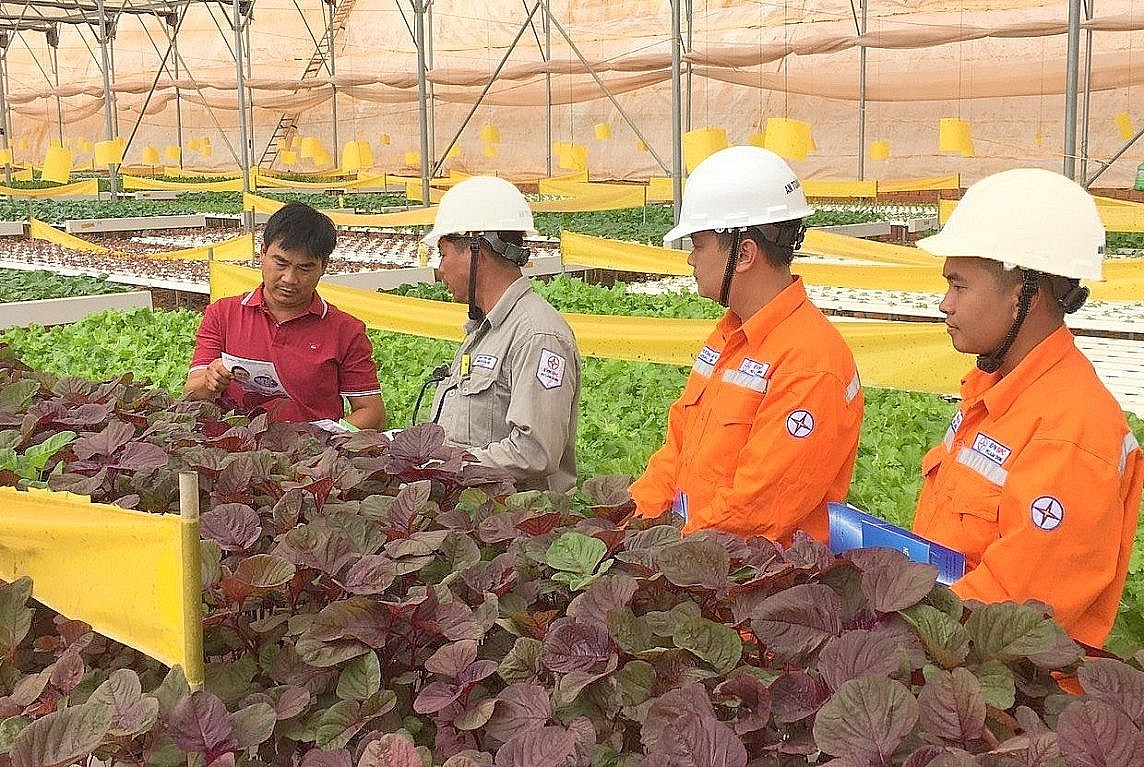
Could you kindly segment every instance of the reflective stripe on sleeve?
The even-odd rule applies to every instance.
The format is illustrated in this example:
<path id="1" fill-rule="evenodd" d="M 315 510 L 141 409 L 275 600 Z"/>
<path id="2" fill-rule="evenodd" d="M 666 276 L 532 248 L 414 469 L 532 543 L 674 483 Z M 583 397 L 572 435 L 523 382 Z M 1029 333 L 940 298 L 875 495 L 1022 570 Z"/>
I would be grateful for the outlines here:
<path id="1" fill-rule="evenodd" d="M 1119 473 L 1123 475 L 1127 465 L 1128 456 L 1135 450 L 1139 449 L 1139 444 L 1133 432 L 1129 431 L 1125 436 L 1123 441 L 1121 454 L 1119 464 Z"/>
<path id="2" fill-rule="evenodd" d="M 759 376 L 749 374 L 736 370 L 728 370 L 723 373 L 722 381 L 728 383 L 762 393 L 766 393 L 768 386 L 768 380 Z"/>
<path id="3" fill-rule="evenodd" d="M 1008 472 L 983 455 L 966 447 L 962 447 L 957 454 L 957 461 L 999 486 L 1003 486 L 1007 478 Z"/>

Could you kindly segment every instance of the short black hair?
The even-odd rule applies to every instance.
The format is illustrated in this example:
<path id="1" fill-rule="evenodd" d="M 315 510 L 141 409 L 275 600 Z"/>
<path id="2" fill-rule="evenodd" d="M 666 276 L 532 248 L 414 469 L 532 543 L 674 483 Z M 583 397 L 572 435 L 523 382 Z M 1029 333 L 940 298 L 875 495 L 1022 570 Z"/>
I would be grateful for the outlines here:
<path id="1" fill-rule="evenodd" d="M 263 231 L 263 253 L 270 245 L 275 244 L 287 251 L 302 250 L 326 264 L 335 247 L 337 235 L 336 227 L 329 217 L 305 203 L 294 201 L 286 204 L 269 217 Z"/>
<path id="2" fill-rule="evenodd" d="M 774 223 L 747 227 L 742 231 L 740 241 L 747 239 L 754 241 L 770 265 L 776 267 L 788 266 L 792 263 L 795 249 L 802 243 L 801 229 L 803 219 L 793 219 Z M 716 231 L 716 240 L 720 247 L 731 247 L 733 232 L 729 230 Z"/>

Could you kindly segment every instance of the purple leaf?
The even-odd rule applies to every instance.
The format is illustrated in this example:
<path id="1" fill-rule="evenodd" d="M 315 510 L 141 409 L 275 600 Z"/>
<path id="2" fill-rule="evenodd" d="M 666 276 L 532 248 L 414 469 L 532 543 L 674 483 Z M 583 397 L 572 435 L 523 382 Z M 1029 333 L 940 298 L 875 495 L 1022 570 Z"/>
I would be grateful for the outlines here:
<path id="1" fill-rule="evenodd" d="M 1140 732 L 1127 715 L 1107 703 L 1097 700 L 1078 700 L 1069 704 L 1061 713 L 1057 722 L 1057 731 L 1061 753 L 1068 767 L 1120 767 L 1138 763 L 1142 738 Z"/>
<path id="2" fill-rule="evenodd" d="M 68 694 L 72 692 L 82 679 L 86 669 L 84 662 L 76 650 L 68 648 L 51 667 L 50 680 L 51 684 L 63 693 Z"/>
<path id="3" fill-rule="evenodd" d="M 287 533 L 283 542 L 283 555 L 298 565 L 309 567 L 334 576 L 354 557 L 349 542 L 340 531 L 333 530 L 319 523 L 297 526 Z"/>
<path id="4" fill-rule="evenodd" d="M 800 721 L 816 713 L 830 695 L 829 689 L 823 681 L 800 670 L 794 670 L 784 674 L 774 681 L 769 689 L 771 694 L 773 715 L 776 723 L 784 724 Z"/>
<path id="5" fill-rule="evenodd" d="M 344 638 L 357 639 L 369 646 L 375 648 L 383 647 L 390 633 L 390 618 L 385 607 L 374 600 L 364 597 L 355 596 L 345 600 L 329 604 L 316 615 L 309 627 L 308 636 L 319 641 L 327 642 Z"/>
<path id="6" fill-rule="evenodd" d="M 317 748 L 313 748 L 306 752 L 299 763 L 299 767 L 352 767 L 352 756 L 348 750 L 342 749 L 328 751 Z M 359 761 L 359 767 L 363 767 L 367 763 Z"/>
<path id="7" fill-rule="evenodd" d="M 235 750 L 237 746 L 230 717 L 222 701 L 211 693 L 199 690 L 180 699 L 171 712 L 169 727 L 171 738 L 185 752 L 213 755 Z"/>
<path id="8" fill-rule="evenodd" d="M 598 625 L 580 623 L 573 618 L 565 617 L 553 622 L 544 640 L 543 664 L 550 670 L 560 673 L 578 671 L 593 672 L 615 655 L 615 648 L 607 629 Z"/>
<path id="9" fill-rule="evenodd" d="M 73 426 L 93 426 L 104 422 L 110 414 L 110 408 L 105 404 L 86 403 L 76 408 L 68 410 L 57 419 L 58 424 Z"/>
<path id="10" fill-rule="evenodd" d="M 824 643 L 841 633 L 842 600 L 830 587 L 819 584 L 800 584 L 772 595 L 762 602 L 752 618 L 751 626 L 755 633 L 782 662 L 795 663 L 805 660 L 814 655 Z"/>
<path id="11" fill-rule="evenodd" d="M 431 714 L 439 712 L 458 701 L 466 691 L 462 685 L 440 681 L 433 681 L 420 690 L 413 703 L 414 711 L 421 714 Z"/>
<path id="12" fill-rule="evenodd" d="M 650 751 L 656 748 L 661 739 L 674 727 L 678 718 L 684 715 L 691 714 L 714 718 L 714 711 L 705 688 L 699 683 L 690 683 L 659 696 L 650 706 L 640 732 L 640 737 L 646 749 Z"/>
<path id="13" fill-rule="evenodd" d="M 428 671 L 455 679 L 461 676 L 464 670 L 477 659 L 477 646 L 475 641 L 461 641 L 440 647 L 425 663 L 425 667 Z"/>
<path id="14" fill-rule="evenodd" d="M 370 742 L 366 745 L 356 767 L 422 767 L 423 761 L 413 742 L 401 735 L 393 733 L 384 733 L 378 738 Z"/>
<path id="15" fill-rule="evenodd" d="M 121 421 L 116 420 L 111 422 L 99 433 L 83 435 L 72 444 L 73 451 L 78 459 L 84 460 L 99 456 L 109 457 L 134 437 L 135 431 L 133 427 Z"/>
<path id="16" fill-rule="evenodd" d="M 1144 673 L 1118 660 L 1103 658 L 1093 658 L 1087 660 L 1079 669 L 1077 673 L 1078 678 L 1088 696 L 1093 699 L 1102 701 L 1124 712 L 1138 728 L 1144 729 Z"/>
<path id="17" fill-rule="evenodd" d="M 927 678 L 926 683 L 918 695 L 919 720 L 927 732 L 952 743 L 967 748 L 971 742 L 981 738 L 984 730 L 986 714 L 986 702 L 979 682 L 972 672 L 959 666 L 951 672 L 936 670 Z"/>
<path id="18" fill-rule="evenodd" d="M 840 637 L 830 639 L 820 653 L 818 665 L 822 677 L 833 691 L 846 681 L 866 674 L 892 676 L 902 665 L 904 654 L 901 650 L 902 636 L 888 632 L 875 632 L 864 630 L 845 631 Z"/>
<path id="19" fill-rule="evenodd" d="M 628 606 L 639 586 L 631 576 L 624 574 L 604 575 L 582 593 L 572 600 L 567 609 L 567 614 L 583 623 L 593 623 L 607 627 L 607 615 L 613 610 Z"/>
<path id="20" fill-rule="evenodd" d="M 214 541 L 225 551 L 241 551 L 251 546 L 257 541 L 261 531 L 258 514 L 249 505 L 238 503 L 223 503 L 212 508 L 200 516 L 200 534 L 205 539 Z"/>
<path id="21" fill-rule="evenodd" d="M 499 743 L 503 743 L 513 736 L 527 732 L 539 731 L 553 720 L 554 714 L 547 689 L 536 684 L 522 683 L 514 683 L 506 687 L 496 699 L 496 707 L 485 731 L 486 736 Z"/>
<path id="22" fill-rule="evenodd" d="M 112 722 L 112 711 L 108 706 L 90 703 L 54 711 L 30 723 L 16 735 L 10 751 L 12 767 L 44 767 L 48 765 L 68 765 L 89 755 L 99 747 L 107 736 Z"/>
<path id="23" fill-rule="evenodd" d="M 819 710 L 814 720 L 813 733 L 816 744 L 826 753 L 836 756 L 861 758 L 875 764 L 889 764 L 891 756 L 913 728 L 918 719 L 918 704 L 909 690 L 901 683 L 884 677 L 862 677 L 845 682 Z"/>
<path id="24" fill-rule="evenodd" d="M 255 703 L 235 712 L 232 718 L 235 738 L 239 749 L 244 749 L 259 745 L 268 739 L 273 733 L 277 719 L 275 710 L 269 703 Z"/>
<path id="25" fill-rule="evenodd" d="M 643 764 L 656 767 L 692 767 L 696 765 L 715 767 L 744 767 L 747 763 L 747 752 L 742 741 L 728 725 L 712 717 L 689 712 L 677 718 L 674 725 L 657 743 L 654 749 L 649 750 Z"/>
<path id="26" fill-rule="evenodd" d="M 861 587 L 871 608 L 883 613 L 903 610 L 920 602 L 933 589 L 938 572 L 932 566 L 911 562 L 903 553 L 896 550 L 883 548 L 869 548 L 850 551 L 845 556 L 861 570 Z"/>
<path id="27" fill-rule="evenodd" d="M 165 450 L 157 445 L 145 442 L 129 442 L 109 465 L 130 471 L 142 471 L 166 466 L 169 461 L 169 457 Z"/>
<path id="28" fill-rule="evenodd" d="M 725 548 L 704 532 L 688 537 L 673 545 L 664 548 L 656 554 L 655 559 L 667 580 L 678 586 L 718 589 L 726 588 L 729 584 L 728 577 L 729 557 Z"/>
<path id="29" fill-rule="evenodd" d="M 289 686 L 282 689 L 275 705 L 276 717 L 280 720 L 290 719 L 300 714 L 306 710 L 311 698 L 310 692 L 302 687 Z"/>
<path id="30" fill-rule="evenodd" d="M 772 697 L 770 690 L 758 678 L 746 673 L 737 673 L 715 686 L 712 694 L 718 699 L 737 699 L 734 709 L 735 718 L 732 724 L 736 733 L 740 735 L 764 729 L 769 725 Z"/>
<path id="31" fill-rule="evenodd" d="M 558 726 L 550 726 L 540 730 L 516 735 L 508 741 L 497 751 L 494 763 L 496 767 L 538 767 L 542 764 L 546 767 L 572 767 L 576 764 L 577 738 L 573 732 Z"/>
<path id="32" fill-rule="evenodd" d="M 343 586 L 350 594 L 369 595 L 376 595 L 385 592 L 393 583 L 397 576 L 396 564 L 388 556 L 377 554 L 370 554 L 362 557 L 348 569 Z"/>

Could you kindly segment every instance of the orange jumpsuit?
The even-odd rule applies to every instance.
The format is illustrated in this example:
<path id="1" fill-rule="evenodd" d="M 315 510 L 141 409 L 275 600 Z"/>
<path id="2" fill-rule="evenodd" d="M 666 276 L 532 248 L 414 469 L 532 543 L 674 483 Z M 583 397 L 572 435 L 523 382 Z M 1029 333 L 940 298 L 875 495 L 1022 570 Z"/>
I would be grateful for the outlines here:
<path id="1" fill-rule="evenodd" d="M 802 529 L 821 542 L 828 541 L 827 502 L 845 500 L 855 463 L 864 402 L 853 355 L 839 333 L 807 298 L 801 279 L 797 279 L 744 323 L 730 311 L 722 317 L 699 354 L 682 394 L 669 410 L 666 442 L 650 459 L 644 474 L 630 487 L 640 516 L 655 517 L 671 506 L 685 517 L 684 533 L 710 528 L 745 536 L 760 535 L 788 544 L 795 530 Z"/>
<path id="2" fill-rule="evenodd" d="M 1038 345 L 1005 377 L 973 370 L 962 380 L 962 403 L 942 441 L 923 458 L 924 482 L 914 520 L 915 532 L 966 554 L 967 574 L 952 586 L 958 595 L 987 602 L 1039 600 L 1053 606 L 1055 618 L 1073 638 L 1094 647 L 1102 646 L 1114 622 L 1129 563 L 1144 480 L 1144 459 L 1118 403 L 1097 377 L 1092 365 L 1075 346 L 1071 332 L 1063 326 Z"/>

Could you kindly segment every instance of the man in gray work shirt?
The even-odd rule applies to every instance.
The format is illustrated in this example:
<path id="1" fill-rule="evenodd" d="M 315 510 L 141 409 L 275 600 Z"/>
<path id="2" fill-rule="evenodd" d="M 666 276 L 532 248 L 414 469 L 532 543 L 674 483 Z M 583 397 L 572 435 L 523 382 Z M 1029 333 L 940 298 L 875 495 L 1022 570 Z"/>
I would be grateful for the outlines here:
<path id="1" fill-rule="evenodd" d="M 520 270 L 530 256 L 523 244 L 524 234 L 535 234 L 530 206 L 516 187 L 504 179 L 478 176 L 459 182 L 442 197 L 434 226 L 424 241 L 440 250 L 439 276 L 457 301 L 469 303 L 469 318 L 465 338 L 451 364 L 448 377 L 438 383 L 432 417 L 445 429 L 447 442 L 467 449 L 482 463 L 510 471 L 518 490 L 551 490 L 565 493 L 576 485 L 575 449 L 581 366 L 576 341 L 569 325 L 546 300 L 534 292 Z"/>

